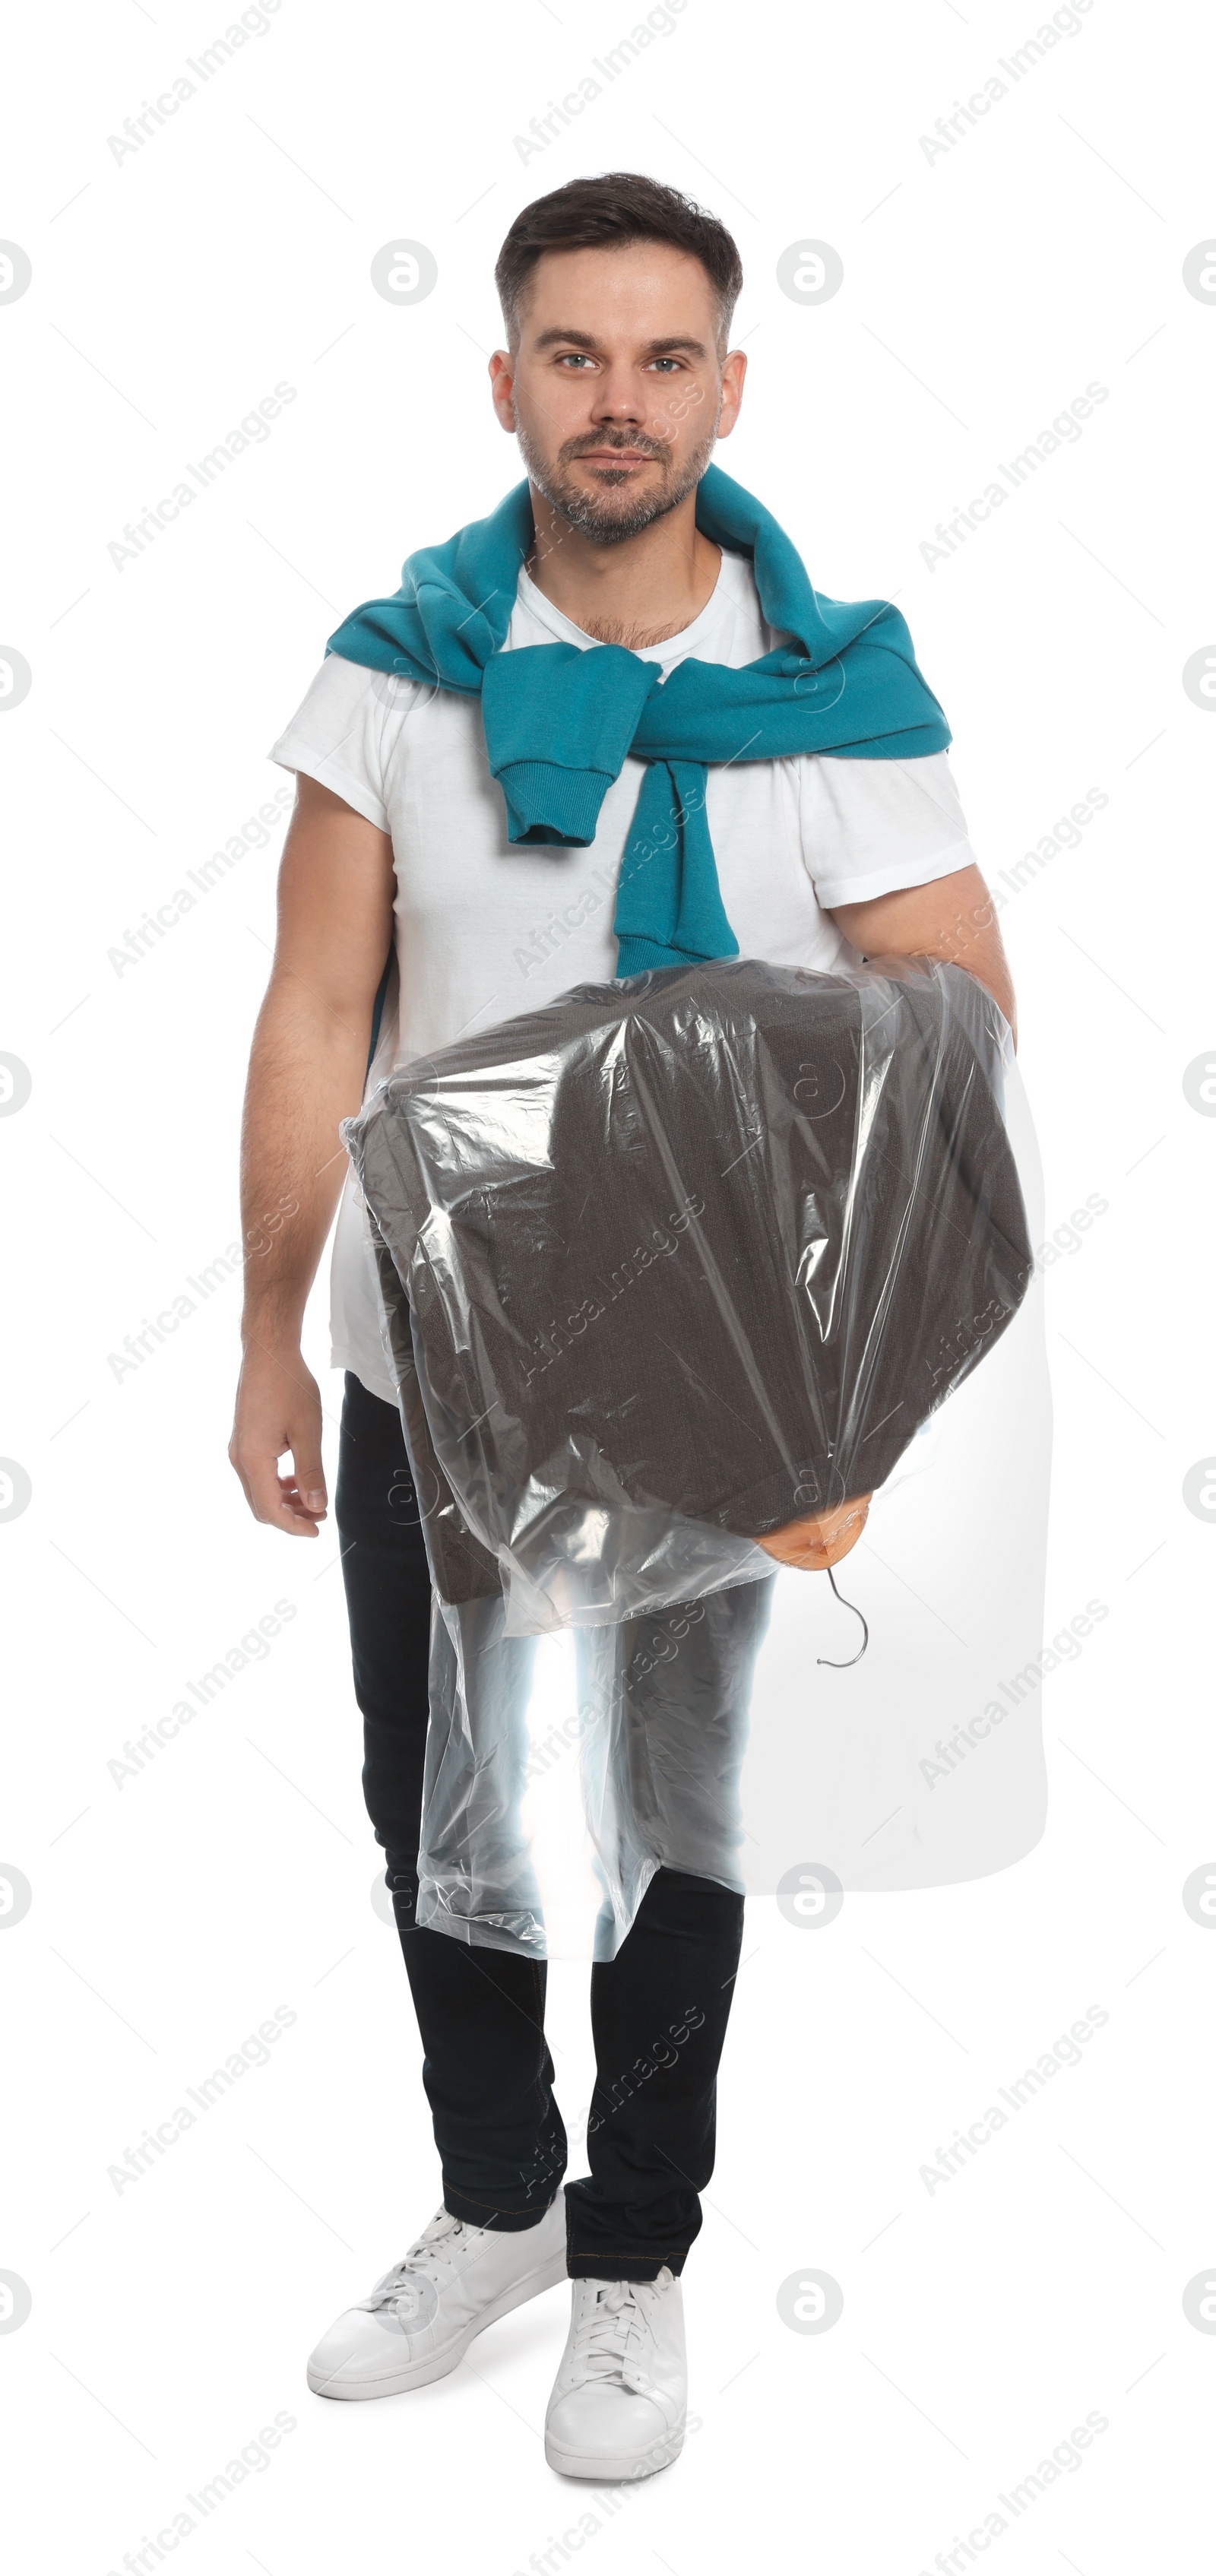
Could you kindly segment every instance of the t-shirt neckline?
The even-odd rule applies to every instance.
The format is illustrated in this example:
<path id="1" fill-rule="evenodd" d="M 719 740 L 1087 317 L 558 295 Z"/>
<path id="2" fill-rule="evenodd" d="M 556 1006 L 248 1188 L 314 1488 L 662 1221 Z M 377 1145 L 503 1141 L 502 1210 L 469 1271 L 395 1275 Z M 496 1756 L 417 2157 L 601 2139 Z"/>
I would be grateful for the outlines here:
<path id="1" fill-rule="evenodd" d="M 723 548 L 715 587 L 701 610 L 688 625 L 650 648 L 624 648 L 637 651 L 639 659 L 665 661 L 687 653 L 691 644 L 702 642 L 705 632 L 715 627 L 734 603 L 726 573 L 727 564 L 745 560 Z M 517 594 L 537 621 L 548 627 L 558 640 L 569 641 L 594 650 L 603 640 L 589 635 L 545 596 L 521 563 Z"/>

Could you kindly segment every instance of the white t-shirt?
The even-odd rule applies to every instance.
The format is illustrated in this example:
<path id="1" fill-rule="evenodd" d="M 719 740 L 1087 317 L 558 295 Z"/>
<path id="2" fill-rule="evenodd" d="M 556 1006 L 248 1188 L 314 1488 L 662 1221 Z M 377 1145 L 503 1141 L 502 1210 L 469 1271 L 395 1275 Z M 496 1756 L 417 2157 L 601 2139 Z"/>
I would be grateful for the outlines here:
<path id="1" fill-rule="evenodd" d="M 503 796 L 488 767 L 479 701 L 378 673 L 330 655 L 270 758 L 318 780 L 392 839 L 396 877 L 395 936 L 398 988 L 386 1006 L 367 1091 L 399 1065 L 551 1000 L 578 982 L 612 980 L 618 954 L 611 929 L 620 861 L 645 768 L 629 757 L 604 797 L 594 842 L 585 849 L 508 844 Z M 743 955 L 824 971 L 856 956 L 826 909 L 940 878 L 974 861 L 946 753 L 904 760 L 844 759 L 818 754 L 708 768 L 706 809 L 725 909 Z M 353 1174 L 348 1176 L 335 1232 L 331 1277 L 332 1360 L 390 1403 L 396 1396 L 380 1337 L 374 1271 Z M 724 552 L 715 592 L 694 622 L 644 655 L 667 671 L 688 656 L 739 668 L 790 639 L 765 624 L 749 560 Z M 562 640 L 592 650 L 596 642 L 552 605 L 523 570 L 503 650 Z"/>

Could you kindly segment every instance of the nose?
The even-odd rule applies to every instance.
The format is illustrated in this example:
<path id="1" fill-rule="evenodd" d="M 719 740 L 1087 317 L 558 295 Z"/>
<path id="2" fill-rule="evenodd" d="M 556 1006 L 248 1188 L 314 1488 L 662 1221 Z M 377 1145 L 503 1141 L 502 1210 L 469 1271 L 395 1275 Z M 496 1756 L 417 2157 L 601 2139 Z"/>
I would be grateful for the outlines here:
<path id="1" fill-rule="evenodd" d="M 608 368 L 597 384 L 591 409 L 593 420 L 598 424 L 628 427 L 639 426 L 646 420 L 648 406 L 644 392 L 632 367 L 622 366 Z"/>

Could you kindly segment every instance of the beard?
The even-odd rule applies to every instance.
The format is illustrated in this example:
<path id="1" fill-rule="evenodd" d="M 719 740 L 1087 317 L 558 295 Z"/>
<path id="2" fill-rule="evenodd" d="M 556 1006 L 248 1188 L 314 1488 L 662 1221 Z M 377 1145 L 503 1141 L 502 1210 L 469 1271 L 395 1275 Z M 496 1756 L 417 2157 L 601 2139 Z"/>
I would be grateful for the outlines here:
<path id="1" fill-rule="evenodd" d="M 625 433 L 603 433 L 566 443 L 551 461 L 519 425 L 516 437 L 531 483 L 574 529 L 600 544 L 611 545 L 627 541 L 679 505 L 702 478 L 711 458 L 717 435 L 717 422 L 675 471 L 670 448 L 663 442 Z M 601 490 L 589 493 L 574 481 L 570 468 L 590 447 L 601 448 L 642 449 L 664 468 L 657 490 L 634 491 L 629 488 L 634 468 L 621 467 L 618 478 L 610 468 L 599 469 Z"/>

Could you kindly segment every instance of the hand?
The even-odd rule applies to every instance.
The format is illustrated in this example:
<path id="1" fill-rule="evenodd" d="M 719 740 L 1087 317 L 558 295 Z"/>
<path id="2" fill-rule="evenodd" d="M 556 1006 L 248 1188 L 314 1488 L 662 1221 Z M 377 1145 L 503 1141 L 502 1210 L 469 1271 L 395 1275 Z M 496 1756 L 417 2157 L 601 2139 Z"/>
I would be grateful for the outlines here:
<path id="1" fill-rule="evenodd" d="M 865 1526 L 872 1494 L 851 1498 L 835 1508 L 790 1522 L 757 1542 L 780 1563 L 798 1570 L 825 1570 L 841 1561 L 858 1541 Z"/>
<path id="2" fill-rule="evenodd" d="M 322 1463 L 322 1410 L 319 1390 L 296 1344 L 270 1346 L 253 1342 L 247 1345 L 237 1392 L 234 1426 L 228 1454 L 255 1518 L 287 1533 L 315 1539 L 328 1506 Z M 290 1452 L 293 1471 L 289 1476 L 278 1473 L 279 1458 Z"/>

